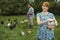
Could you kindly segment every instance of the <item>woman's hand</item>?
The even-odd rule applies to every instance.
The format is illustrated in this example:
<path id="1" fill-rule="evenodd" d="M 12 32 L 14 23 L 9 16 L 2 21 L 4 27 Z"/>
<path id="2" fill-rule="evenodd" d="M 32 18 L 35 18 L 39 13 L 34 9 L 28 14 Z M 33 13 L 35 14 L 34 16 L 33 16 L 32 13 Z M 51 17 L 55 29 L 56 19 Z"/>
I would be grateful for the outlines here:
<path id="1" fill-rule="evenodd" d="M 47 21 L 55 21 L 55 19 L 47 19 Z"/>

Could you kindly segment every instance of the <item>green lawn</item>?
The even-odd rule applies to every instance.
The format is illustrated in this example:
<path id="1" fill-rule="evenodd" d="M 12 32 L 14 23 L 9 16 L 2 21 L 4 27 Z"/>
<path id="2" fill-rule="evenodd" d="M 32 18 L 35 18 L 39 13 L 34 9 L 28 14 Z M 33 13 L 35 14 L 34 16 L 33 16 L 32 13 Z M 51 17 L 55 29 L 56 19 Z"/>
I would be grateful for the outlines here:
<path id="1" fill-rule="evenodd" d="M 1 25 L 3 24 L 0 24 L 0 40 L 37 40 L 36 36 L 38 27 L 36 21 L 36 16 L 34 19 L 34 29 L 32 29 L 32 30 L 28 28 L 28 23 L 21 24 L 21 21 L 26 19 L 26 16 L 0 16 L 0 21 L 3 20 L 4 20 L 5 24 Z M 13 21 L 16 17 L 18 19 L 18 23 L 16 27 L 17 28 L 15 28 L 12 30 L 11 30 L 7 27 L 6 26 L 8 22 L 8 18 L 10 18 L 13 23 Z M 60 40 L 60 26 L 59 28 L 60 25 L 58 25 L 55 29 L 55 40 Z M 59 24 L 60 24 L 60 16 L 56 16 L 56 18 Z M 26 34 L 23 36 L 21 35 L 21 31 L 23 30 Z M 28 35 L 27 31 L 30 30 L 33 32 L 29 34 Z"/>

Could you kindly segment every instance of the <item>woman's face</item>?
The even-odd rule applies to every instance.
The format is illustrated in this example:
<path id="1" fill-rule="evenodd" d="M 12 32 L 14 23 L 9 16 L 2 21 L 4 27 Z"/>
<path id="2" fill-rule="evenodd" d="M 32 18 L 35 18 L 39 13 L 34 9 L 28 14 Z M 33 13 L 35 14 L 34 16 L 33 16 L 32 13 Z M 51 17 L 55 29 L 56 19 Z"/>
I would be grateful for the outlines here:
<path id="1" fill-rule="evenodd" d="M 47 7 L 43 5 L 42 6 L 42 10 L 44 11 L 48 11 L 48 7 Z"/>

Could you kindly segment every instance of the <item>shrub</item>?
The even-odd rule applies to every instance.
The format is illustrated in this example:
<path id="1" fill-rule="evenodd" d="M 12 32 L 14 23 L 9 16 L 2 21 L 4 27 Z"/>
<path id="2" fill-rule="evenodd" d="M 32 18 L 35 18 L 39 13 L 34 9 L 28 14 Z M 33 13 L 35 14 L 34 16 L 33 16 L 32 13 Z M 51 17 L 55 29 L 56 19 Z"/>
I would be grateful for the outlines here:
<path id="1" fill-rule="evenodd" d="M 3 15 L 15 15 L 26 14 L 28 10 L 27 4 L 30 2 L 27 0 L 0 0 L 0 14 Z M 59 13 L 60 7 L 60 6 L 57 6 L 56 2 L 53 0 L 54 1 L 50 0 L 34 0 L 36 1 L 31 3 L 33 6 L 35 10 L 35 14 L 39 12 L 41 12 L 41 8 L 42 4 L 44 1 L 48 1 L 51 5 L 51 9 L 50 7 L 49 11 L 54 13 L 54 14 L 58 13 L 59 15 L 60 11 Z M 58 5 L 60 3 L 59 1 Z"/>

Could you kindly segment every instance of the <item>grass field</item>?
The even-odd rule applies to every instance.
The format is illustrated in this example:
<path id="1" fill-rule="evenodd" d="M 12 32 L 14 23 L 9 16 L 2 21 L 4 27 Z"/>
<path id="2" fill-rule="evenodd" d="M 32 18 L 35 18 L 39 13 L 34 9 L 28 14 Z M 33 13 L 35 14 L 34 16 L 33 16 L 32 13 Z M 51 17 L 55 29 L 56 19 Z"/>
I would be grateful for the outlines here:
<path id="1" fill-rule="evenodd" d="M 32 29 L 32 30 L 28 28 L 28 22 L 23 24 L 21 24 L 21 21 L 26 19 L 26 16 L 0 16 L 0 21 L 3 20 L 4 20 L 5 23 L 4 24 L 0 24 L 0 40 L 37 40 L 36 36 L 38 27 L 36 21 L 36 16 L 34 19 L 34 29 Z M 7 27 L 6 26 L 8 22 L 9 17 L 13 23 L 13 21 L 16 17 L 18 19 L 18 23 L 16 27 L 17 28 L 15 28 L 12 30 L 11 30 Z M 56 28 L 55 29 L 55 40 L 60 40 L 60 25 L 59 24 Z M 59 23 L 60 24 L 60 16 L 56 16 L 56 18 L 58 22 L 58 25 Z M 24 31 L 26 34 L 23 36 L 21 35 L 21 31 Z M 27 31 L 30 30 L 33 32 L 29 34 L 28 35 Z"/>

